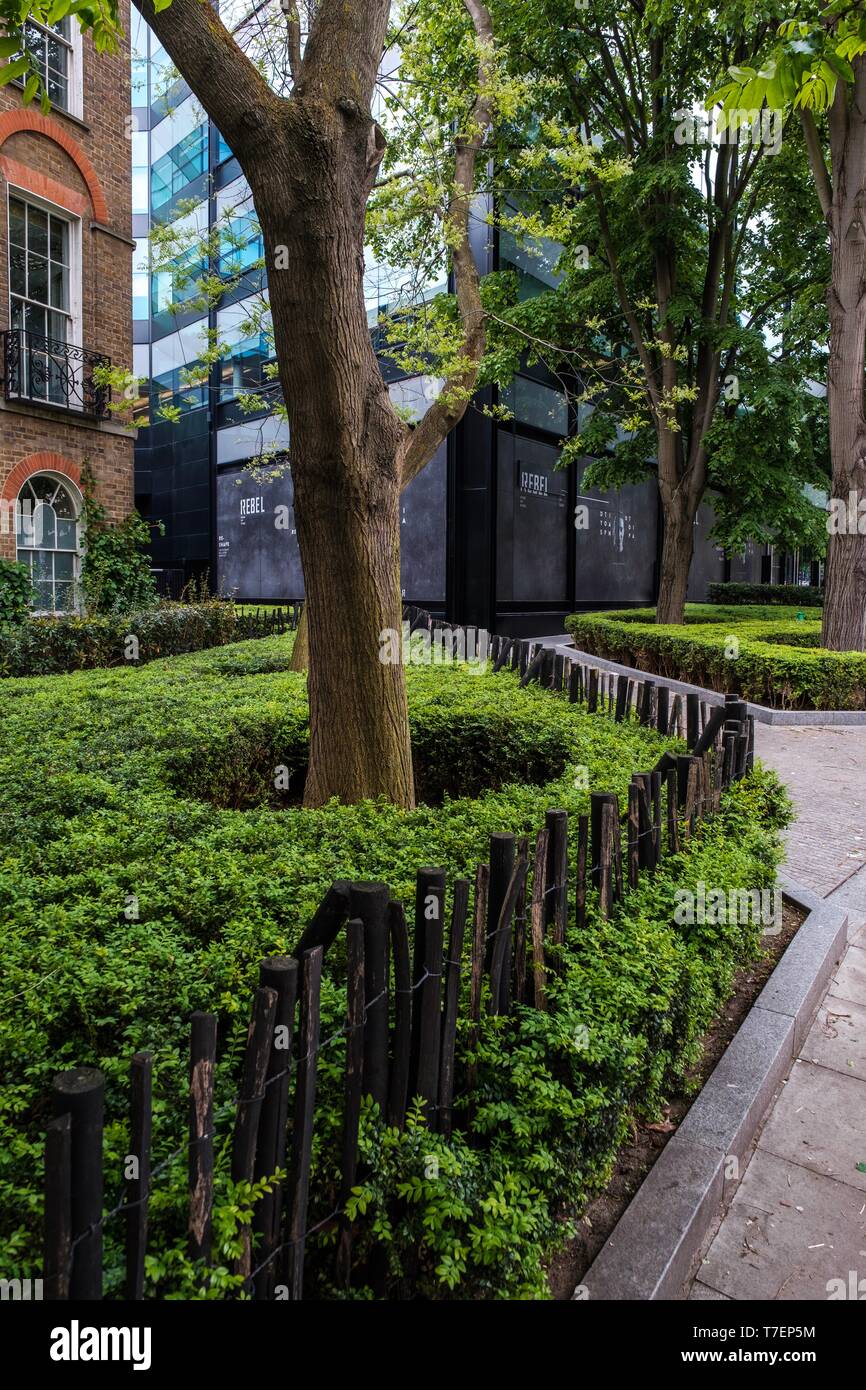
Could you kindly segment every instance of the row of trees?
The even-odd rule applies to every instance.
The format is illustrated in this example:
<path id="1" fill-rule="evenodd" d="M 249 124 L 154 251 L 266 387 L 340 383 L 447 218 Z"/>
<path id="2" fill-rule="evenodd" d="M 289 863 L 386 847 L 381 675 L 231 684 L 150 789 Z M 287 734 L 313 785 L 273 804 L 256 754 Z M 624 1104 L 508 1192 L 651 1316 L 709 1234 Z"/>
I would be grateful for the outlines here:
<path id="1" fill-rule="evenodd" d="M 697 510 L 711 491 L 720 541 L 732 547 L 750 538 L 818 544 L 824 517 L 804 496 L 804 483 L 826 481 L 824 410 L 829 410 L 834 495 L 860 487 L 864 468 L 864 413 L 866 127 L 864 5 L 805 5 L 793 29 L 763 3 L 721 4 L 711 14 L 657 0 L 527 0 L 518 7 L 503 0 L 323 0 L 258 7 L 240 42 L 201 0 L 138 0 L 142 14 L 240 161 L 263 235 L 276 356 L 290 431 L 296 521 L 307 596 L 311 738 L 306 804 L 379 795 L 411 807 L 413 795 L 404 670 L 378 661 L 380 631 L 400 625 L 399 495 L 458 422 L 480 383 L 507 383 L 523 360 L 543 360 L 578 400 L 583 427 L 564 452 L 597 457 L 587 481 L 608 487 L 654 473 L 665 516 L 658 620 L 682 622 Z M 427 414 L 411 429 L 391 404 L 371 341 L 363 293 L 365 238 L 412 277 L 450 268 L 455 293 L 409 304 L 388 327 L 394 357 L 446 382 Z M 830 538 L 824 641 L 862 650 L 866 620 L 866 538 Z M 549 291 L 526 298 L 513 271 L 479 279 L 470 241 L 474 218 L 532 248 L 552 241 L 563 247 Z M 115 1 L 53 0 L 30 11 L 49 23 L 70 12 L 104 45 L 118 32 Z M 723 110 L 721 143 L 701 131 L 702 112 L 715 88 Z M 16 0 L 0 0 L 0 15 L 13 32 L 22 20 Z M 808 384 L 828 380 L 826 404 Z M 743 116 L 763 106 L 769 122 Z"/>

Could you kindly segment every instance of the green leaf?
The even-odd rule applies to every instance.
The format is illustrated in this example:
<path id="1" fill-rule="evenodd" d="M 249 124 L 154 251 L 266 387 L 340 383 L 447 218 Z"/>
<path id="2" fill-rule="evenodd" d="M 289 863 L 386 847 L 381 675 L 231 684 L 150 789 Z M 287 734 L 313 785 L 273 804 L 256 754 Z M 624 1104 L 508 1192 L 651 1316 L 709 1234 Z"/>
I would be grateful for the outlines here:
<path id="1" fill-rule="evenodd" d="M 23 56 L 10 63 L 3 66 L 0 70 L 0 86 L 5 86 L 10 82 L 16 80 L 24 75 L 30 68 L 30 57 L 24 54 Z"/>

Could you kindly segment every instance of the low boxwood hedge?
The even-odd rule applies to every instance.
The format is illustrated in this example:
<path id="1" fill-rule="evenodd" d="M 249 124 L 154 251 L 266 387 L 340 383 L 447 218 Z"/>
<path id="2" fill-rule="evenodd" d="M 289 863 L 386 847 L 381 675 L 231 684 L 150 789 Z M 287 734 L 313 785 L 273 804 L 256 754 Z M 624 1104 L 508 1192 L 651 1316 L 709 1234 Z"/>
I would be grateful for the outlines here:
<path id="1" fill-rule="evenodd" d="M 163 603 L 126 615 L 29 617 L 15 624 L 0 624 L 0 676 L 47 675 L 91 668 L 137 664 L 172 655 L 190 652 L 231 642 L 236 636 L 237 616 L 233 604 L 221 601 L 191 604 Z"/>
<path id="2" fill-rule="evenodd" d="M 749 605 L 761 604 L 774 605 L 801 605 L 822 607 L 824 600 L 824 588 L 810 585 L 806 586 L 779 584 L 763 584 L 728 582 L 724 583 L 712 583 L 708 585 L 708 597 L 710 602 L 716 604 Z"/>
<path id="3" fill-rule="evenodd" d="M 147 1296 L 224 1297 L 234 1292 L 231 1258 L 239 1205 L 229 1179 L 231 1108 L 259 961 L 268 954 L 290 952 L 333 878 L 384 879 L 409 904 L 419 865 L 445 865 L 450 883 L 486 856 L 492 831 L 534 832 L 551 805 L 585 813 L 591 788 L 625 793 L 632 771 L 652 766 L 663 747 L 658 735 L 631 722 L 618 726 L 538 687 L 519 691 L 515 674 L 416 667 L 408 670 L 413 740 L 422 775 L 444 803 L 407 813 L 380 802 L 310 811 L 274 804 L 272 773 L 280 764 L 302 766 L 308 729 L 304 678 L 287 671 L 292 639 L 279 636 L 129 669 L 7 681 L 1 690 L 0 767 L 5 792 L 0 842 L 4 1006 L 0 1012 L 0 1265 L 10 1277 L 40 1274 L 41 1151 L 51 1076 L 71 1065 L 99 1065 L 107 1075 L 106 1173 L 120 1175 L 128 1148 L 128 1057 L 143 1047 L 155 1053 L 155 1165 L 184 1144 L 189 1016 L 194 1009 L 218 1010 L 221 1020 L 217 1079 L 216 1267 L 205 1280 L 186 1255 L 186 1167 L 184 1153 L 161 1171 L 152 1197 Z M 725 797 L 723 811 L 604 922 L 590 900 L 587 924 L 578 934 L 572 922 L 551 987 L 549 1013 L 520 1008 L 508 1017 L 484 1017 L 474 1052 L 465 1020 L 459 1029 L 456 1133 L 450 1142 L 430 1133 L 415 1113 L 402 1134 L 385 1128 L 369 1108 L 363 1116 L 361 1186 L 353 1201 L 359 1271 L 376 1248 L 381 1286 L 354 1288 L 352 1297 L 544 1297 L 545 1260 L 570 1229 L 564 1219 L 605 1183 L 632 1111 L 656 1114 L 668 1089 L 679 1085 L 741 962 L 759 951 L 758 926 L 674 925 L 675 888 L 704 884 L 755 889 L 773 883 L 787 802 L 773 776 L 757 771 Z M 320 1052 L 310 1227 L 338 1203 L 344 1045 L 338 1041 Z M 306 1296 L 347 1297 L 333 1285 L 333 1225 L 308 1240 Z M 346 1004 L 340 943 L 326 956 L 322 1037 L 339 1039 Z M 492 771 L 516 778 L 472 799 L 450 797 L 447 770 L 477 757 L 479 782 Z M 107 1292 L 116 1295 L 123 1279 L 122 1224 L 106 1222 Z M 478 1070 L 469 1097 L 465 1070 L 471 1057 Z"/>
<path id="4" fill-rule="evenodd" d="M 748 700 L 776 708 L 830 709 L 866 709 L 866 653 L 835 653 L 819 647 L 821 624 L 817 609 L 774 611 L 770 608 L 688 606 L 685 625 L 657 625 L 651 608 L 573 615 L 565 623 L 577 647 L 595 655 L 655 674 L 723 692 L 735 690 Z"/>

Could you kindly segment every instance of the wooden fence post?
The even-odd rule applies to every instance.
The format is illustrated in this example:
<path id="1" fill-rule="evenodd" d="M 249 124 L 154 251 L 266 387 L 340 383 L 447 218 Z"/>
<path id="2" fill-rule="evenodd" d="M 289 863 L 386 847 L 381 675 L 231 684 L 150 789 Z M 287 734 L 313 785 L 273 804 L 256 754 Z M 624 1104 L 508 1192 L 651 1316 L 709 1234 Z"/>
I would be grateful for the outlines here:
<path id="1" fill-rule="evenodd" d="M 389 1089 L 388 1112 L 388 1124 L 402 1130 L 405 1121 L 411 1058 L 412 996 L 408 932 L 403 905 L 393 900 L 388 907 L 390 940 L 393 964 L 394 1018 L 393 1041 L 393 1059 Z"/>
<path id="2" fill-rule="evenodd" d="M 189 1143 L 189 1240 L 190 1258 L 211 1262 L 214 1149 L 213 1118 L 213 1094 L 217 1031 L 217 1015 L 196 1011 L 191 1017 Z"/>
<path id="3" fill-rule="evenodd" d="M 531 906 L 531 918 L 533 1007 L 541 1011 L 546 1011 L 546 978 L 544 948 L 544 911 L 547 876 L 549 831 L 543 828 L 537 835 L 535 848 Z M 584 861 L 585 857 L 585 840 L 584 836 Z"/>
<path id="4" fill-rule="evenodd" d="M 547 878 L 548 890 L 545 900 L 545 928 L 552 926 L 552 939 L 554 944 L 562 945 L 565 940 L 568 909 L 568 872 L 567 853 L 568 813 L 560 808 L 546 811 L 545 824 L 548 834 L 548 855 Z"/>
<path id="5" fill-rule="evenodd" d="M 424 1100 L 432 1128 L 436 1128 L 441 1042 L 441 984 L 443 949 L 445 870 L 438 868 L 421 868 L 416 875 L 414 965 L 413 976 L 414 1003 L 412 1021 L 412 1054 L 409 1097 L 421 1096 Z"/>
<path id="6" fill-rule="evenodd" d="M 511 942 L 512 922 L 518 898 L 523 889 L 528 869 L 526 853 L 515 859 L 512 873 L 500 911 L 495 930 L 490 968 L 490 1013 L 495 1014 L 507 1014 L 510 1010 Z"/>
<path id="7" fill-rule="evenodd" d="M 303 1292 L 303 1270 L 311 1161 L 320 1024 L 320 995 L 323 949 L 318 946 L 303 957 L 302 966 L 299 1048 L 292 1134 L 292 1154 L 288 1193 L 287 1242 L 285 1252 L 283 1281 L 291 1300 L 300 1300 Z"/>
<path id="8" fill-rule="evenodd" d="M 69 1300 L 100 1300 L 102 1296 L 102 1240 L 104 1076 L 99 1070 L 92 1068 L 74 1068 L 56 1076 L 53 1083 L 55 1118 L 69 1114 L 71 1123 L 71 1155 L 70 1159 L 72 1260 L 69 1284 Z"/>
<path id="9" fill-rule="evenodd" d="M 454 881 L 451 923 L 445 967 L 444 1004 L 439 1084 L 439 1128 L 449 1138 L 452 1132 L 454 1075 L 461 961 L 469 901 L 469 880 L 460 876 Z"/>
<path id="10" fill-rule="evenodd" d="M 581 814 L 578 821 L 578 842 L 576 896 L 576 926 L 579 931 L 585 926 L 586 914 L 587 868 L 589 834 L 589 816 Z"/>
<path id="11" fill-rule="evenodd" d="M 136 1159 L 136 1175 L 126 1181 L 126 1277 L 125 1296 L 128 1301 L 142 1301 L 144 1294 L 144 1271 L 148 1226 L 148 1207 L 150 1183 L 150 1161 L 152 1126 L 152 1053 L 140 1052 L 133 1056 L 131 1064 L 131 1097 L 130 1156 Z"/>
<path id="12" fill-rule="evenodd" d="M 254 1174 L 256 1180 L 271 1175 L 285 1166 L 287 1138 L 288 1103 L 294 1022 L 298 979 L 298 962 L 294 957 L 276 956 L 265 959 L 260 965 L 259 986 L 274 990 L 277 996 L 272 1043 L 260 1120 Z M 261 1198 L 254 1212 L 254 1229 L 261 1237 L 257 1257 L 258 1264 L 262 1266 L 255 1285 L 256 1299 L 271 1298 L 276 1275 L 272 1256 L 278 1245 L 281 1227 L 284 1184 L 282 1180 Z"/>
<path id="13" fill-rule="evenodd" d="M 247 1036 L 241 1085 L 237 1105 L 233 1138 L 231 1172 L 233 1182 L 253 1182 L 256 1150 L 260 1117 L 265 1093 L 265 1083 L 273 1042 L 278 993 L 273 989 L 260 987 L 256 990 Z M 236 1272 L 248 1277 L 251 1271 L 252 1230 L 245 1226 L 241 1232 L 243 1250 L 236 1264 Z"/>
<path id="14" fill-rule="evenodd" d="M 365 1091 L 379 1107 L 381 1115 L 385 1117 L 388 1097 L 389 963 L 388 940 L 388 905 L 391 892 L 386 884 L 379 882 L 354 882 L 349 887 L 349 913 L 351 918 L 360 919 L 364 925 L 365 1042 L 363 1067 Z"/>
<path id="15" fill-rule="evenodd" d="M 347 976 L 346 1041 L 340 1201 L 341 1213 L 336 1265 L 337 1280 L 345 1287 L 350 1285 L 352 1237 L 351 1224 L 344 1211 L 356 1179 L 359 1130 L 363 1085 L 365 999 L 364 922 L 359 918 L 353 918 L 346 925 Z"/>
<path id="16" fill-rule="evenodd" d="M 71 1128 L 71 1115 L 67 1112 L 49 1121 L 46 1128 L 45 1163 L 44 1255 L 43 1265 L 44 1297 L 51 1302 L 68 1300 L 72 1255 Z"/>

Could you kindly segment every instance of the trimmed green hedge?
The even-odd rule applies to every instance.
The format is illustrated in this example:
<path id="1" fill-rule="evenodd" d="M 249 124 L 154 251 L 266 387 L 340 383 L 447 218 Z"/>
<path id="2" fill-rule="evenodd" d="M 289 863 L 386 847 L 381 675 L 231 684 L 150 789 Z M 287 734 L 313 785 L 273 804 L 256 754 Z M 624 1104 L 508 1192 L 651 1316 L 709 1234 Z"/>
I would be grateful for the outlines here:
<path id="1" fill-rule="evenodd" d="M 279 765 L 301 766 L 307 751 L 305 678 L 287 670 L 293 639 L 277 636 L 131 669 L 7 681 L 0 692 L 0 770 L 5 797 L 0 839 L 4 1008 L 0 1012 L 0 1264 L 8 1277 L 40 1274 L 41 1160 L 52 1074 L 71 1065 L 99 1065 L 107 1073 L 106 1173 L 112 1199 L 127 1152 L 128 1059 L 143 1047 L 155 1053 L 154 1164 L 185 1142 L 188 1018 L 194 1009 L 217 1010 L 221 1019 L 217 1073 L 216 1265 L 207 1297 L 231 1295 L 238 1203 L 230 1182 L 230 1118 L 259 960 L 291 951 L 333 879 L 382 879 L 409 905 L 419 865 L 442 864 L 450 882 L 486 857 L 492 831 L 535 832 L 551 805 L 586 813 L 590 788 L 625 793 L 632 771 L 653 766 L 664 744 L 633 721 L 620 726 L 535 686 L 520 692 L 515 673 L 409 667 L 410 714 L 416 757 L 435 794 L 498 771 L 517 780 L 471 799 L 456 798 L 407 813 L 380 802 L 310 811 L 274 804 L 273 775 Z M 730 992 L 734 971 L 759 950 L 759 928 L 746 924 L 674 926 L 675 888 L 706 884 L 751 889 L 772 885 L 788 803 L 773 777 L 757 771 L 725 797 L 723 811 L 604 922 L 590 899 L 588 921 L 579 935 L 572 924 L 550 987 L 550 1013 L 518 1008 L 509 1018 L 484 1015 L 477 1047 L 471 1051 L 464 999 L 457 1054 L 457 1132 L 450 1143 L 430 1133 L 416 1115 L 400 1135 L 365 1110 L 355 1252 L 358 1262 L 385 1251 L 389 1297 L 544 1297 L 546 1258 L 570 1232 L 562 1218 L 605 1184 L 632 1110 L 653 1115 L 697 1055 L 700 1037 Z M 202 1297 L 203 1272 L 186 1258 L 186 1169 L 183 1155 L 160 1173 L 152 1199 L 147 1296 Z M 344 1055 L 339 1041 L 320 1052 L 309 1226 L 316 1226 L 338 1203 Z M 308 1239 L 307 1297 L 347 1297 L 333 1286 L 333 1226 Z M 322 1037 L 339 1035 L 345 1015 L 344 963 L 339 943 L 326 957 Z M 106 1223 L 107 1292 L 116 1295 L 123 1279 L 122 1225 Z M 467 1114 L 466 1066 L 478 1066 L 471 1114 Z"/>
<path id="2" fill-rule="evenodd" d="M 782 613 L 771 608 L 720 607 L 687 605 L 685 625 L 656 625 L 652 608 L 572 615 L 565 623 L 577 646 L 595 655 L 661 676 L 692 683 L 721 692 L 735 690 L 748 700 L 777 708 L 866 709 L 866 653 L 834 653 L 819 647 L 821 625 L 819 611 L 807 608 L 801 621 L 796 618 L 797 609 Z"/>
<path id="3" fill-rule="evenodd" d="M 714 604 L 753 605 L 757 604 L 784 605 L 823 606 L 824 592 L 822 587 L 778 584 L 761 584 L 729 582 L 708 584 L 708 599 Z"/>
<path id="4" fill-rule="evenodd" d="M 29 617 L 16 625 L 0 626 L 0 676 L 31 676 L 55 674 L 90 668 L 127 665 L 230 643 L 235 637 L 237 618 L 233 604 L 221 601 L 196 604 L 162 603 L 129 615 L 43 618 Z"/>

